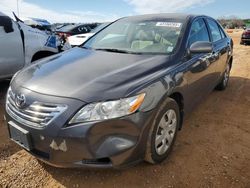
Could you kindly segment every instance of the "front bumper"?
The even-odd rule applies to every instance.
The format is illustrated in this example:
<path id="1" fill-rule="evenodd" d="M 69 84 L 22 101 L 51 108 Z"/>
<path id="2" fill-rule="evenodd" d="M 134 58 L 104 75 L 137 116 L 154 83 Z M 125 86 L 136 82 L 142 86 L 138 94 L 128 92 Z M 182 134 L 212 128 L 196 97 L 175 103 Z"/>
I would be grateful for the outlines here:
<path id="1" fill-rule="evenodd" d="M 49 125 L 41 129 L 36 128 L 25 125 L 17 121 L 6 112 L 6 120 L 8 125 L 13 124 L 27 131 L 29 135 L 31 148 L 29 152 L 39 159 L 51 165 L 59 167 L 79 167 L 112 168 L 121 168 L 140 161 L 143 160 L 145 152 L 149 126 L 151 117 L 153 113 L 152 111 L 146 112 L 138 112 L 126 117 L 98 122 L 93 122 L 83 123 L 72 126 L 67 126 L 66 123 L 76 110 L 72 110 L 73 108 L 78 109 L 85 104 L 73 99 L 64 99 L 67 103 L 68 107 L 67 111 L 57 118 Z M 48 96 L 49 100 L 59 103 L 60 98 Z M 47 96 L 43 96 L 43 102 Z M 42 94 L 34 94 L 38 96 Z"/>
<path id="2" fill-rule="evenodd" d="M 151 112 L 145 113 L 140 112 L 120 119 L 106 121 L 104 122 L 80 124 L 72 127 L 62 128 L 56 131 L 58 133 L 53 136 L 49 134 L 52 130 L 47 129 L 41 130 L 28 127 L 17 122 L 6 113 L 6 119 L 9 125 L 13 123 L 29 132 L 31 140 L 31 149 L 29 152 L 41 160 L 57 167 L 93 167 L 108 168 L 112 167 L 117 168 L 129 165 L 143 160 L 145 150 L 147 134 L 144 128 L 145 121 Z"/>

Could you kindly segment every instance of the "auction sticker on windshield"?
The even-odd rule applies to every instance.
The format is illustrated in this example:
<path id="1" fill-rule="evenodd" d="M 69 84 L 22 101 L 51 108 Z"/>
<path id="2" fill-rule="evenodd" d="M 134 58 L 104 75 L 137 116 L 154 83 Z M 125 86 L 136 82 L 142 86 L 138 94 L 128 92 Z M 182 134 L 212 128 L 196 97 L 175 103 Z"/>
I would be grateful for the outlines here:
<path id="1" fill-rule="evenodd" d="M 176 28 L 180 28 L 182 24 L 183 23 L 171 22 L 157 22 L 156 25 L 157 26 L 172 27 Z"/>

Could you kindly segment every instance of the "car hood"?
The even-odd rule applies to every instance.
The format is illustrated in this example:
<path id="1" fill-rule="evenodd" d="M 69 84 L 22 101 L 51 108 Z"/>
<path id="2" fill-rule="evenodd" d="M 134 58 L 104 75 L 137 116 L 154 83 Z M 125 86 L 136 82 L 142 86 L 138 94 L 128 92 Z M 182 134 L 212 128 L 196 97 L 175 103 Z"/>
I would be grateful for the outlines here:
<path id="1" fill-rule="evenodd" d="M 140 87 L 154 79 L 166 71 L 166 64 L 169 59 L 169 56 L 157 55 L 142 55 L 117 53 L 91 50 L 80 48 L 74 48 L 68 51 L 46 58 L 31 66 L 26 68 L 20 72 L 12 82 L 15 87 L 21 87 L 40 93 L 49 95 L 73 98 L 79 99 L 86 102 L 101 101 L 101 100 L 118 99 L 127 96 Z"/>

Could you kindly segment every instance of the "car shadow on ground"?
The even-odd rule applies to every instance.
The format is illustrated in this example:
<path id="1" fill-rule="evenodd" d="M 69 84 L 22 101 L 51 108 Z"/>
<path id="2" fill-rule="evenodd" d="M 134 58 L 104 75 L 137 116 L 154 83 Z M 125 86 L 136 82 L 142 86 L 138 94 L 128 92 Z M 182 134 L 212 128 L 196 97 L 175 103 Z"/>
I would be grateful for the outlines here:
<path id="1" fill-rule="evenodd" d="M 6 92 L 9 86 L 10 81 L 8 80 L 3 80 L 5 81 L 0 81 L 0 100 L 3 101 L 6 94 Z"/>
<path id="2" fill-rule="evenodd" d="M 231 123 L 232 118 L 228 119 L 226 114 L 230 114 L 238 111 L 241 106 L 242 116 L 249 117 L 248 110 L 244 108 L 250 103 L 250 79 L 241 77 L 231 77 L 228 87 L 224 92 L 216 91 L 211 93 L 194 111 L 184 122 L 184 127 L 179 136 L 175 145 L 174 150 L 170 155 L 166 161 L 158 165 L 152 165 L 145 163 L 141 163 L 131 168 L 118 170 L 110 169 L 85 169 L 87 168 L 64 169 L 52 167 L 46 164 L 40 163 L 45 170 L 59 183 L 67 187 L 72 187 L 72 181 L 77 185 L 86 185 L 86 182 L 94 182 L 93 187 L 104 184 L 107 182 L 119 185 L 119 182 L 123 180 L 121 177 L 125 176 L 123 179 L 124 184 L 124 178 L 127 178 L 127 185 L 141 185 L 142 181 L 147 187 L 147 181 L 154 182 L 157 174 L 160 172 L 164 173 L 165 178 L 171 180 L 172 177 L 178 177 L 178 185 L 182 185 L 185 186 L 185 178 L 191 178 L 182 171 L 185 169 L 189 169 L 188 174 L 192 174 L 198 178 L 196 179 L 201 179 L 202 177 L 200 173 L 204 171 L 211 171 L 205 168 L 213 168 L 211 169 L 220 171 L 220 163 L 211 167 L 201 160 L 195 164 L 190 164 L 183 162 L 184 161 L 192 161 L 196 158 L 202 158 L 198 151 L 194 155 L 191 151 L 196 149 L 207 152 L 208 161 L 216 157 L 217 154 L 213 154 L 213 147 L 209 148 L 209 142 L 208 144 L 208 148 L 202 149 L 205 146 L 200 143 L 205 143 L 208 141 L 200 135 L 207 135 L 207 124 L 212 125 L 216 122 L 223 119 L 225 125 Z M 250 130 L 247 126 L 247 120 L 241 122 L 242 130 L 246 130 L 245 135 L 249 134 Z M 206 124 L 206 120 L 211 120 L 211 113 L 216 113 L 216 109 L 223 113 L 217 115 L 215 120 L 212 120 Z M 236 109 L 232 110 L 227 105 L 234 106 L 238 105 Z M 212 142 L 216 142 L 220 143 L 222 138 L 218 138 Z M 239 166 L 243 164 L 244 160 L 239 162 Z M 190 166 L 194 165 L 194 169 L 190 168 Z M 166 171 L 166 169 L 171 169 L 171 171 Z M 229 145 L 223 146 L 224 147 L 230 147 Z M 244 158 L 244 156 L 240 156 L 239 158 Z M 245 104 L 241 103 L 245 100 Z M 236 125 L 237 123 L 237 119 L 235 119 Z M 184 178 L 184 182 L 180 179 Z M 199 126 L 196 125 L 198 121 Z M 205 116 L 201 114 L 207 114 Z M 228 167 L 222 167 L 226 169 Z M 182 162 L 177 161 L 182 160 Z"/>

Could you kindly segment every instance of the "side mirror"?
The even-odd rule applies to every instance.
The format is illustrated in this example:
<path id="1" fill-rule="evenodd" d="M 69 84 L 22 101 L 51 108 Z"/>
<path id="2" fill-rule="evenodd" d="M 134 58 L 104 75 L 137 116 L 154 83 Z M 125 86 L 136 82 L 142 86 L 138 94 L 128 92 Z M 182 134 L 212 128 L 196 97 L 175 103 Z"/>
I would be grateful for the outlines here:
<path id="1" fill-rule="evenodd" d="M 5 32 L 8 33 L 13 32 L 14 31 L 11 18 L 10 18 L 7 16 L 0 16 L 0 26 L 3 26 Z"/>
<path id="2" fill-rule="evenodd" d="M 199 53 L 212 53 L 213 49 L 213 46 L 211 42 L 205 42 L 199 41 L 194 43 L 190 46 L 189 52 L 192 54 Z"/>

